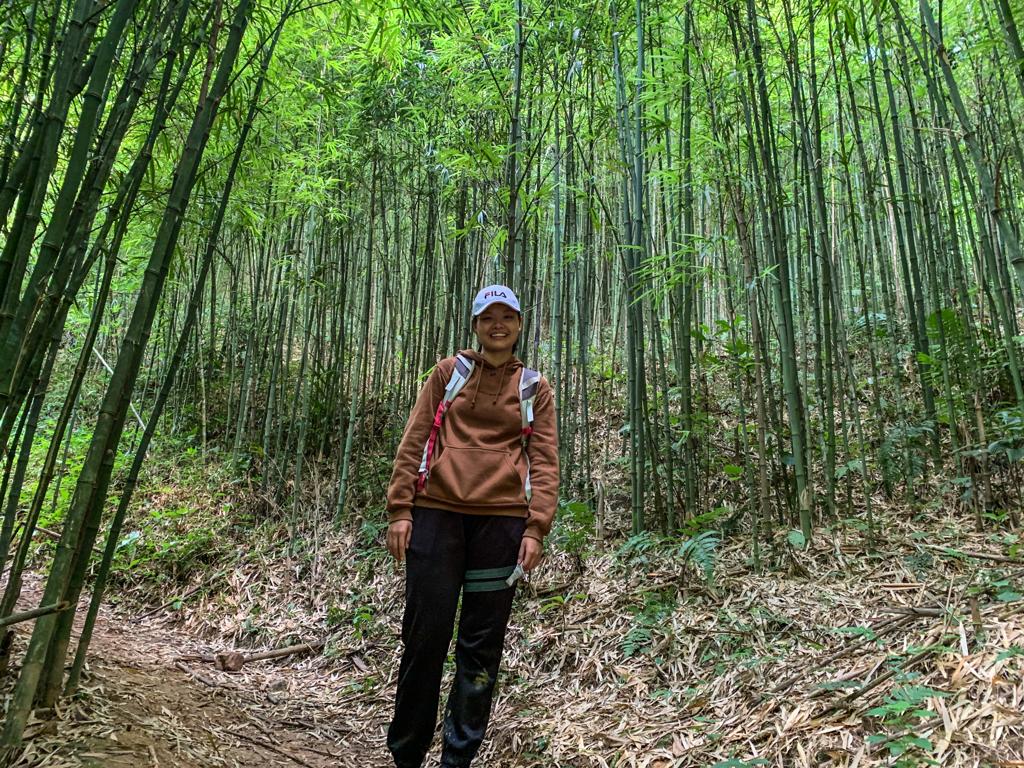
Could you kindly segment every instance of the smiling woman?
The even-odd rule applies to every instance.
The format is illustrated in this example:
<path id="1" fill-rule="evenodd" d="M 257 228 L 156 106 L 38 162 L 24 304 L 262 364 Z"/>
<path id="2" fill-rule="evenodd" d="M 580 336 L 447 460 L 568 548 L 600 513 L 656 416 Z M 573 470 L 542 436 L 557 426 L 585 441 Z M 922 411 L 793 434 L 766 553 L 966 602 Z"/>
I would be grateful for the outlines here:
<path id="1" fill-rule="evenodd" d="M 499 303 L 495 300 L 492 304 L 488 305 L 480 314 L 475 316 L 473 321 L 474 329 L 486 359 L 494 366 L 505 364 L 515 351 L 522 326 L 521 316 L 519 311 L 504 303 Z"/>
<path id="2" fill-rule="evenodd" d="M 523 324 L 517 296 L 506 286 L 494 285 L 479 291 L 473 304 L 473 326 L 481 351 L 465 350 L 438 363 L 428 379 L 409 418 L 394 465 L 388 496 L 389 524 L 386 546 L 398 561 L 406 560 L 406 606 L 403 624 L 404 651 L 399 674 L 394 717 L 387 740 L 397 767 L 420 767 L 429 748 L 435 728 L 442 673 L 461 592 L 462 604 L 457 643 L 455 680 L 446 705 L 442 766 L 468 766 L 478 751 L 486 729 L 517 577 L 537 566 L 556 508 L 559 475 L 555 409 L 548 381 L 513 356 Z"/>

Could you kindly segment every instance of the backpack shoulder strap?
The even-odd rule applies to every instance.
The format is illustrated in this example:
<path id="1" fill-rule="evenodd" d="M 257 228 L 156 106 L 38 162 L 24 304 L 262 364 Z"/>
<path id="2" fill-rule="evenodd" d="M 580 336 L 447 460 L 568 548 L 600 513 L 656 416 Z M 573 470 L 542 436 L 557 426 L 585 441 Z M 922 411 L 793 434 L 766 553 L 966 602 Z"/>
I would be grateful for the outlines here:
<path id="1" fill-rule="evenodd" d="M 455 362 L 450 379 L 446 386 L 444 400 L 450 402 L 454 399 L 468 381 L 472 374 L 475 366 L 474 361 L 460 353 L 455 356 Z"/>
<path id="2" fill-rule="evenodd" d="M 523 434 L 527 438 L 532 431 L 532 425 L 534 418 L 533 405 L 542 375 L 537 371 L 523 367 L 519 385 L 519 392 Z"/>
<path id="3" fill-rule="evenodd" d="M 475 366 L 474 361 L 461 354 L 457 354 L 452 372 L 441 401 L 437 406 L 430 434 L 422 454 L 417 485 L 417 490 L 422 491 L 429 476 L 431 461 L 435 445 L 446 411 L 472 375 Z"/>
<path id="4" fill-rule="evenodd" d="M 524 484 L 525 497 L 528 503 L 532 497 L 531 469 L 529 455 L 526 451 L 533 428 L 534 414 L 533 405 L 539 386 L 541 376 L 539 372 L 523 367 L 521 374 L 519 386 L 520 407 L 522 423 L 522 441 L 527 468 Z"/>

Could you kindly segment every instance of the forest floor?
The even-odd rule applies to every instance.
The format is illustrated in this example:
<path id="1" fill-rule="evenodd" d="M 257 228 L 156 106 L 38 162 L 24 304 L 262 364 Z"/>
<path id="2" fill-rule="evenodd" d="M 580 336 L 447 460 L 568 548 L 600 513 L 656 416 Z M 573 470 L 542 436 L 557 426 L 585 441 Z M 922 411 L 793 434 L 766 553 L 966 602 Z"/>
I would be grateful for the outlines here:
<path id="1" fill-rule="evenodd" d="M 332 735 L 325 734 L 316 723 L 284 717 L 273 702 L 283 700 L 290 681 L 270 675 L 255 689 L 251 676 L 209 671 L 181 659 L 196 655 L 206 644 L 169 624 L 164 616 L 139 616 L 102 610 L 94 633 L 89 670 L 79 695 L 52 716 L 33 717 L 26 734 L 26 749 L 15 766 L 110 768 L 248 766 L 286 765 L 303 766 L 373 765 L 371 761 L 353 759 L 346 763 L 336 750 L 328 751 Z M 23 604 L 34 605 L 41 591 L 38 578 L 25 587 Z M 28 637 L 23 629 L 20 646 Z"/>
<path id="2" fill-rule="evenodd" d="M 483 768 L 604 766 L 647 768 L 778 766 L 1024 766 L 1024 564 L 1009 547 L 1016 535 L 967 532 L 962 520 L 935 509 L 910 521 L 898 514 L 884 520 L 885 542 L 869 552 L 860 526 L 821 528 L 808 548 L 795 548 L 782 532 L 765 556 L 765 572 L 753 573 L 747 540 L 728 540 L 703 554 L 713 557 L 713 571 L 704 573 L 699 555 L 646 536 L 599 546 L 580 556 L 555 551 L 518 596 L 488 739 L 477 763 Z M 147 610 L 127 601 L 104 610 L 82 694 L 56 714 L 31 724 L 21 768 L 280 766 L 387 766 L 383 745 L 398 662 L 402 575 L 387 559 L 366 548 L 366 532 L 333 533 L 326 529 L 300 557 L 268 554 L 258 547 L 239 551 L 232 567 L 178 586 L 174 603 Z M 220 650 L 245 652 L 327 639 L 324 652 L 247 663 L 239 672 L 219 671 L 210 660 Z"/>

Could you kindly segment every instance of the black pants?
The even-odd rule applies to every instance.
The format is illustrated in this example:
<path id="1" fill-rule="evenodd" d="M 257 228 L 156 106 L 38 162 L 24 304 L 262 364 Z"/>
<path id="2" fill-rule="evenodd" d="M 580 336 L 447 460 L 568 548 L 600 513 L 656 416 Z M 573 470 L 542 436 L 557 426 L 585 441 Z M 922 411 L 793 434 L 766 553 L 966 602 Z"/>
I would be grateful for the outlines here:
<path id="1" fill-rule="evenodd" d="M 524 518 L 470 515 L 417 507 L 413 513 L 413 526 L 406 567 L 406 603 L 402 633 L 404 649 L 398 676 L 395 714 L 388 732 L 387 744 L 399 768 L 420 768 L 435 731 L 442 673 L 451 640 L 460 591 L 462 599 L 455 658 L 455 677 L 444 714 L 442 766 L 468 766 L 478 751 L 486 729 L 515 589 L 504 582 L 515 566 L 525 525 Z"/>

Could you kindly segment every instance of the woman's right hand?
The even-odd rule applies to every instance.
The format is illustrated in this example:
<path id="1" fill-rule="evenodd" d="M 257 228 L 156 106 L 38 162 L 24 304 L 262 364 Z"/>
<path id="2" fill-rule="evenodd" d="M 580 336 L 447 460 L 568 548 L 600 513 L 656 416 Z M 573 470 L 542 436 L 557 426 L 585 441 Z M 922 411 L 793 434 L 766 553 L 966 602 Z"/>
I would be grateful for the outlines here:
<path id="1" fill-rule="evenodd" d="M 389 524 L 386 536 L 386 546 L 388 551 L 398 562 L 402 562 L 405 558 L 406 551 L 410 543 L 412 531 L 412 520 L 399 520 Z"/>

